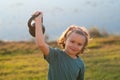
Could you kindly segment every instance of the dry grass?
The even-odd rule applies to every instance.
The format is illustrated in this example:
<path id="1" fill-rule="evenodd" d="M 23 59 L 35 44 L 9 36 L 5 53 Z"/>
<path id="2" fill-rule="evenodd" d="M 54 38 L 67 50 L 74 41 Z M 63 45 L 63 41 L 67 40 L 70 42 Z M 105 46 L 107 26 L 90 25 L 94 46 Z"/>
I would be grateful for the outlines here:
<path id="1" fill-rule="evenodd" d="M 0 80 L 47 80 L 47 74 L 48 66 L 47 62 L 43 59 L 43 56 L 40 51 L 35 44 L 36 43 L 30 42 L 0 42 Z M 107 38 L 96 38 L 92 40 L 88 46 L 88 49 L 86 50 L 85 54 L 80 55 L 83 59 L 86 65 L 86 67 L 85 80 L 120 80 L 120 73 L 119 75 L 120 69 L 120 55 L 119 57 L 120 49 L 120 37 L 111 37 Z M 56 42 L 52 42 L 54 43 L 48 43 L 54 47 L 56 46 Z"/>

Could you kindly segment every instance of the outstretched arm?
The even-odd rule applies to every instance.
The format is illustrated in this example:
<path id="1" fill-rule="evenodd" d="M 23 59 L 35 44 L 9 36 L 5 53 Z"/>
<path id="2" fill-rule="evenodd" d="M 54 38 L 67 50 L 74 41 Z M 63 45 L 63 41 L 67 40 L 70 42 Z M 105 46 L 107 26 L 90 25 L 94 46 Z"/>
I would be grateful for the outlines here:
<path id="1" fill-rule="evenodd" d="M 38 46 L 45 56 L 47 56 L 49 53 L 49 48 L 44 39 L 44 36 L 42 32 L 42 26 L 43 22 L 42 24 L 42 18 L 43 16 L 42 12 L 38 11 L 37 11 L 32 15 L 36 15 L 41 14 L 39 16 L 35 18 L 35 38 L 37 46 Z"/>

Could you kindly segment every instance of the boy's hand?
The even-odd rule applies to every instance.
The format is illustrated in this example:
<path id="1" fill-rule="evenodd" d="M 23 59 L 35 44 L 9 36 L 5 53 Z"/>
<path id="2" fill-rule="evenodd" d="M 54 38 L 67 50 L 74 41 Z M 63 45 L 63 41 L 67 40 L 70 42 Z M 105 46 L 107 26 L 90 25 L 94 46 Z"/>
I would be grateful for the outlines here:
<path id="1" fill-rule="evenodd" d="M 38 11 L 37 11 L 31 16 L 35 16 L 34 17 L 35 22 L 38 22 L 39 21 L 43 23 L 43 16 L 42 12 Z"/>

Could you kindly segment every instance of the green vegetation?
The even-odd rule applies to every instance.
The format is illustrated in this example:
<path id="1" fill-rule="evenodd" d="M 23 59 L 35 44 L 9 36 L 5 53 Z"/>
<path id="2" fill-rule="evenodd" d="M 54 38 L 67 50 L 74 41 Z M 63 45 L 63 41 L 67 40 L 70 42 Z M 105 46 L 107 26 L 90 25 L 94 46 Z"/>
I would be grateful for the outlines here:
<path id="1" fill-rule="evenodd" d="M 8 42 L 0 41 L 0 80 L 47 80 L 47 74 L 48 66 L 47 62 L 43 59 L 43 55 L 42 54 L 35 44 L 34 42 Z M 86 48 L 85 54 L 82 54 L 80 55 L 83 59 L 86 65 L 86 67 L 85 80 L 120 80 L 120 37 L 110 37 L 106 38 L 96 38 L 90 41 L 90 45 L 89 43 L 87 50 Z M 53 42 L 49 44 L 52 45 L 54 47 L 56 46 L 56 42 Z"/>

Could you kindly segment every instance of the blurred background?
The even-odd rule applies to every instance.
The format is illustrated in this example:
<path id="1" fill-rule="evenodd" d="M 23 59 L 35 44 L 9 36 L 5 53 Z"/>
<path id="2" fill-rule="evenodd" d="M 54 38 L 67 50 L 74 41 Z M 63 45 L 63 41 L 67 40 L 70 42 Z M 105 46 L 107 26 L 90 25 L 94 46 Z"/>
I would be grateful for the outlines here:
<path id="1" fill-rule="evenodd" d="M 87 27 L 89 30 L 91 27 L 95 27 L 98 29 L 102 31 L 104 30 L 108 33 L 111 34 L 120 35 L 120 0 L 9 0 L 11 1 L 5 0 L 1 0 L 0 3 L 0 40 L 18 41 L 25 40 L 29 40 L 33 37 L 31 37 L 28 31 L 27 22 L 28 20 L 34 12 L 38 10 L 43 11 L 44 17 L 44 24 L 46 28 L 46 33 L 49 37 L 50 40 L 56 40 L 60 35 L 69 25 L 73 24 Z"/>

